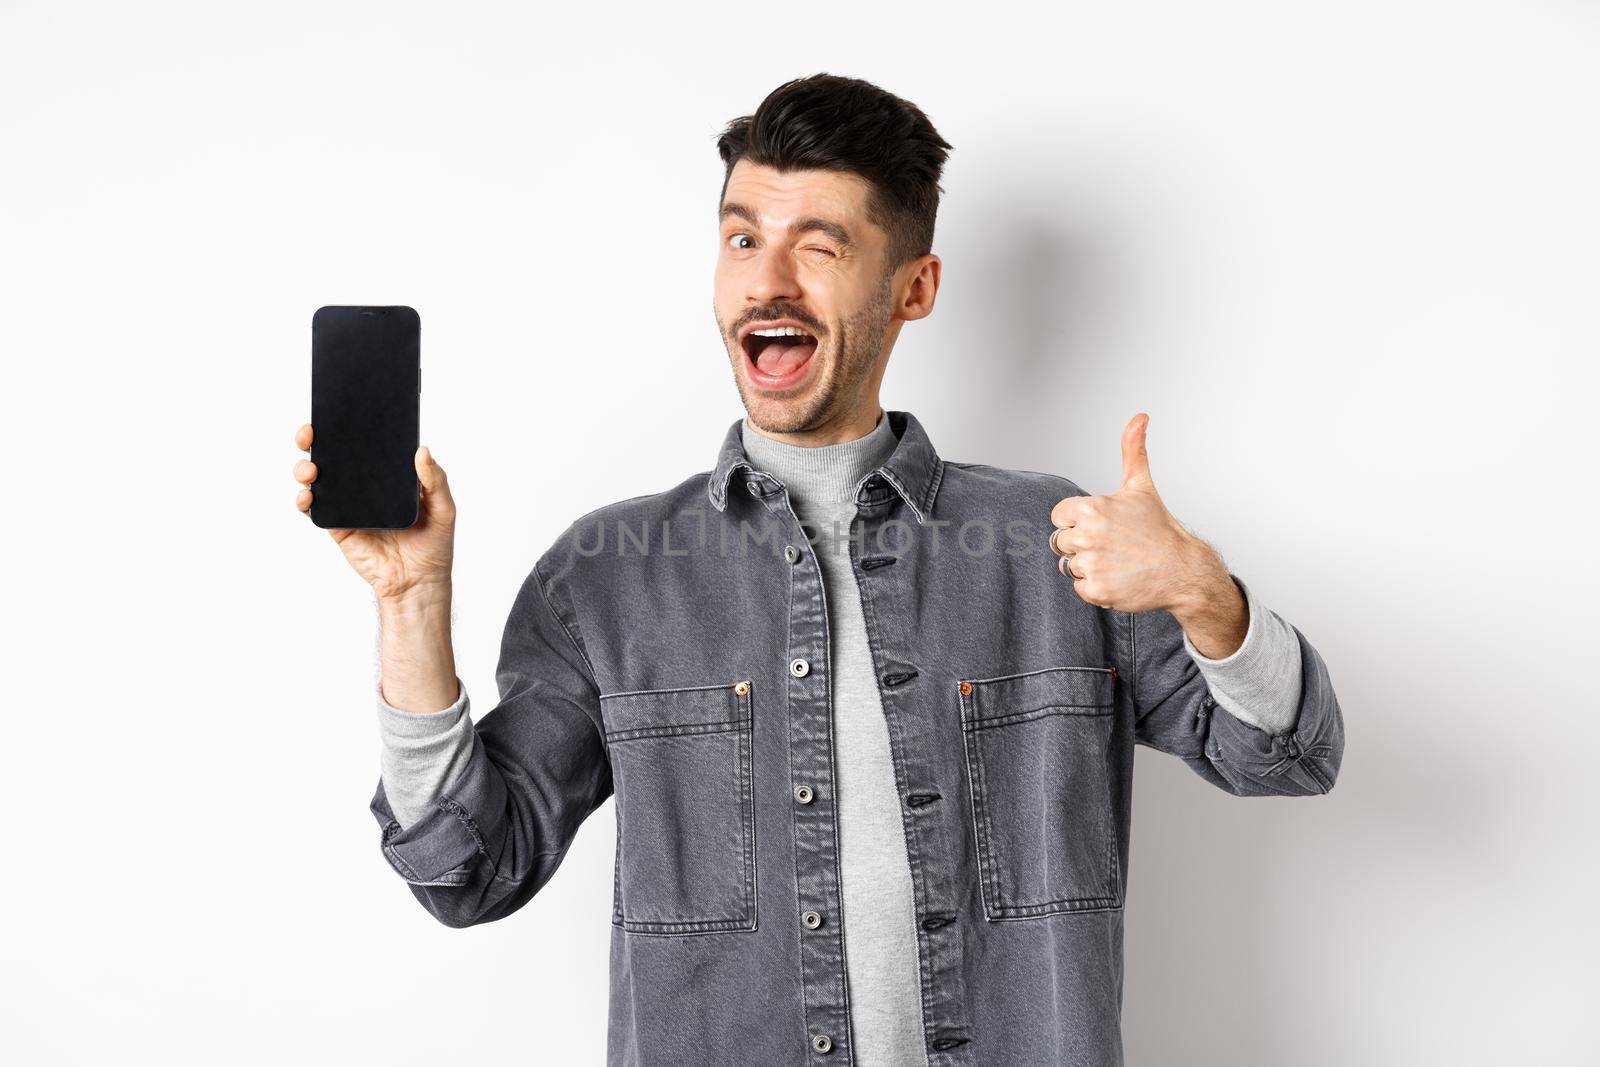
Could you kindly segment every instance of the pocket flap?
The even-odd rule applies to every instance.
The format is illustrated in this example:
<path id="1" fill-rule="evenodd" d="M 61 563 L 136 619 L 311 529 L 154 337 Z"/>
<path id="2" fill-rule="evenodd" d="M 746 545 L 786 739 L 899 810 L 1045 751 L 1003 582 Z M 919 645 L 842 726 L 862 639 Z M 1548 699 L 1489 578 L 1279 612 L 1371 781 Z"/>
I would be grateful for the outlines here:
<path id="1" fill-rule="evenodd" d="M 601 695 L 601 712 L 608 741 L 638 736 L 711 732 L 738 727 L 750 721 L 750 681 L 740 680 L 716 685 L 634 691 Z"/>
<path id="2" fill-rule="evenodd" d="M 1046 709 L 1069 713 L 1104 714 L 1114 706 L 1114 673 L 1111 667 L 1065 666 L 985 679 L 968 679 L 962 698 L 963 720 L 985 726 L 1018 719 Z"/>

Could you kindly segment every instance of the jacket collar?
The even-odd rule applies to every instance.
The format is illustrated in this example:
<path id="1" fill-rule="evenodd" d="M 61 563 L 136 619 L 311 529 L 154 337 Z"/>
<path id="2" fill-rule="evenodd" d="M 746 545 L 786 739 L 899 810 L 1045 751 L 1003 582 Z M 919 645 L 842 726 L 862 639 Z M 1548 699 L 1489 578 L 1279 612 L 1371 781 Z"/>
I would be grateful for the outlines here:
<path id="1" fill-rule="evenodd" d="M 903 498 L 913 511 L 919 524 L 925 523 L 930 515 L 943 471 L 943 463 L 919 421 L 908 411 L 885 410 L 885 416 L 898 439 L 898 443 L 885 462 L 863 477 L 857 488 L 857 503 L 867 504 L 879 499 L 872 491 L 875 481 L 881 479 Z M 776 477 L 755 467 L 742 446 L 742 417 L 731 424 L 725 434 L 707 485 L 708 496 L 718 512 L 725 509 L 729 484 L 735 472 L 741 468 L 781 485 Z"/>

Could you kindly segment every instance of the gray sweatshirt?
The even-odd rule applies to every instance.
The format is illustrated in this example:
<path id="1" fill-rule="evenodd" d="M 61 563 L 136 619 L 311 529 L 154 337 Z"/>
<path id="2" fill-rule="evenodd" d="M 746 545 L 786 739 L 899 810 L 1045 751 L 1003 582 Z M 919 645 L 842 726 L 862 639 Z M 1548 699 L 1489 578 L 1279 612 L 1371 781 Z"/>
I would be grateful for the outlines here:
<path id="1" fill-rule="evenodd" d="M 913 891 L 887 722 L 882 709 L 847 540 L 854 512 L 853 491 L 858 481 L 887 458 L 898 441 L 882 414 L 874 429 L 862 438 L 825 446 L 794 446 L 766 436 L 745 421 L 742 442 L 752 462 L 785 483 L 794 509 L 812 537 L 822 573 L 829 623 L 846 966 L 857 1060 L 866 1067 L 925 1065 Z M 1245 583 L 1235 577 L 1248 605 L 1250 623 L 1242 646 L 1224 659 L 1207 659 L 1184 636 L 1184 647 L 1200 669 L 1219 706 L 1243 721 L 1280 735 L 1293 728 L 1302 685 L 1299 645 L 1286 621 L 1261 606 Z M 459 697 L 448 709 L 423 713 L 399 711 L 377 694 L 384 789 L 396 817 L 406 827 L 422 817 L 465 764 L 471 752 L 473 726 L 466 687 L 458 681 Z"/>

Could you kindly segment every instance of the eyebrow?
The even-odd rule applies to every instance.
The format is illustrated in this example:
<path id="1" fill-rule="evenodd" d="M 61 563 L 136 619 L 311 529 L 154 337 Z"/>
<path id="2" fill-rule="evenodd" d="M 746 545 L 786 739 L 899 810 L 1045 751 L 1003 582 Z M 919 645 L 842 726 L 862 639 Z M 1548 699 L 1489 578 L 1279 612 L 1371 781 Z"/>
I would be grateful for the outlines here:
<path id="1" fill-rule="evenodd" d="M 843 226 L 830 220 L 813 216 L 799 219 L 792 228 L 796 235 L 812 231 L 821 232 L 843 246 L 850 247 L 855 246 L 849 233 Z M 731 216 L 736 216 L 759 228 L 761 224 L 759 213 L 746 205 L 736 202 L 729 202 L 722 205 L 719 214 L 719 222 L 724 221 Z"/>

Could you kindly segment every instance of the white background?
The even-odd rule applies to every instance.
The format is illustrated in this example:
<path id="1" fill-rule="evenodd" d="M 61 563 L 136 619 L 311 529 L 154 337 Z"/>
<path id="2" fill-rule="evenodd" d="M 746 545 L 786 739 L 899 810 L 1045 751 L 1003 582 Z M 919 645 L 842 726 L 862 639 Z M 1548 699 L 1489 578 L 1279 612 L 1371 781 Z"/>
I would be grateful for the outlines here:
<path id="1" fill-rule="evenodd" d="M 6 459 L 4 841 L 0 888 L 0 1059 L 11 1064 L 602 1063 L 615 817 L 609 802 L 590 819 L 549 887 L 508 920 L 458 932 L 435 923 L 381 857 L 368 802 L 377 780 L 375 620 L 369 591 L 295 505 L 293 430 L 309 416 L 309 320 L 326 303 L 410 303 L 423 316 L 423 435 L 449 473 L 461 508 L 456 611 L 460 673 L 486 713 L 504 614 L 533 560 L 577 514 L 709 468 L 725 428 L 742 413 L 710 309 L 720 128 L 785 79 L 822 70 L 865 77 L 923 107 L 953 146 L 935 244 L 945 271 L 935 315 L 904 330 L 885 384 L 884 406 L 916 411 L 945 457 L 1057 472 L 1100 494 L 1117 488 L 1121 428 L 1147 410 L 1152 471 L 1168 505 L 1313 642 L 1329 664 L 1348 723 L 1345 769 L 1331 796 L 1237 800 L 1153 751 L 1139 757 L 1123 1021 L 1129 1063 L 1267 1065 L 1571 1062 L 1593 1054 L 1597 877 L 1593 404 L 1600 174 L 1600 22 L 1594 4 L 1541 2 L 704 7 L 7 3 L 0 5 L 0 343 Z"/>

